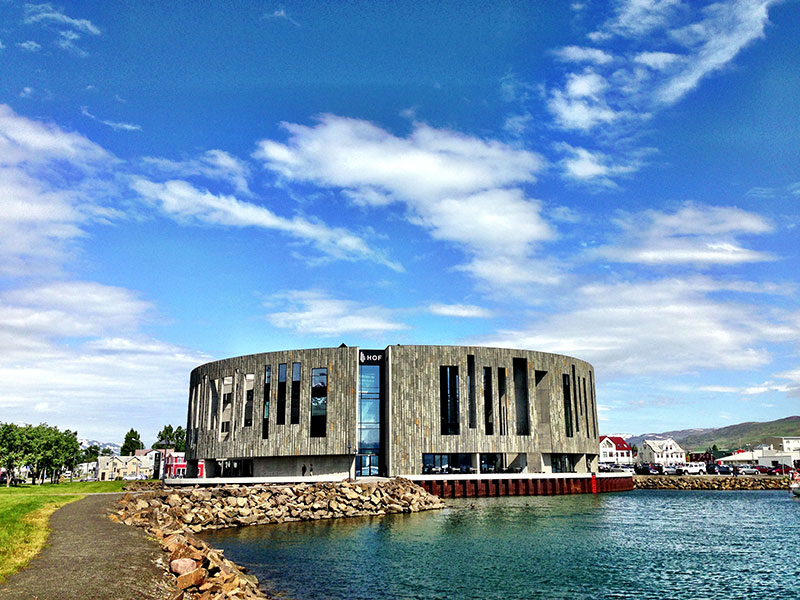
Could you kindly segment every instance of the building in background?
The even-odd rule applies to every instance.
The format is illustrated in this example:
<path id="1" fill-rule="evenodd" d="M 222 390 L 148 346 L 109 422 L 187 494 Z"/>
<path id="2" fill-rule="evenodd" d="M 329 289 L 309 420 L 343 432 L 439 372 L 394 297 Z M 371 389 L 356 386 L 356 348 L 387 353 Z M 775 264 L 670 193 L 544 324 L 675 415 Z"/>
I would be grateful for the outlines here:
<path id="1" fill-rule="evenodd" d="M 665 465 L 680 465 L 686 463 L 686 453 L 671 437 L 663 440 L 644 440 L 639 455 L 639 460 L 644 463 L 649 463 Z"/>
<path id="2" fill-rule="evenodd" d="M 632 464 L 634 460 L 633 451 L 631 447 L 622 437 L 614 436 L 604 436 L 599 437 L 599 462 L 603 464 Z"/>
<path id="3" fill-rule="evenodd" d="M 205 461 L 205 477 L 252 477 L 316 475 L 353 476 L 378 475 L 395 476 L 427 473 L 528 472 L 551 473 L 596 471 L 598 442 L 594 370 L 589 363 L 567 356 L 527 350 L 457 346 L 395 346 L 374 350 L 343 346 L 336 348 L 292 350 L 243 356 L 208 363 L 191 371 L 187 427 L 187 477 L 197 477 L 200 460 Z"/>

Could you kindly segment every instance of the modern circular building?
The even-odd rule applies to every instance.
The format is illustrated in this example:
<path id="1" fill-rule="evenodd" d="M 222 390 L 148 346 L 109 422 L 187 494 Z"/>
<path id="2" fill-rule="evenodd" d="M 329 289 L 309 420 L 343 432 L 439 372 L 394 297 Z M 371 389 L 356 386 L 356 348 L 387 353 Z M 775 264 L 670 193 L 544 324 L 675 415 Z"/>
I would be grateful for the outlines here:
<path id="1" fill-rule="evenodd" d="M 389 476 L 461 473 L 584 473 L 596 470 L 598 447 L 597 412 L 593 366 L 569 356 L 534 351 L 467 346 L 391 346 L 379 350 L 342 346 L 338 347 L 269 352 L 214 361 L 198 367 L 191 372 L 187 432 L 187 477 L 196 476 L 198 460 L 204 460 L 206 477 L 294 477 L 302 474 L 351 476 L 380 475 Z"/>

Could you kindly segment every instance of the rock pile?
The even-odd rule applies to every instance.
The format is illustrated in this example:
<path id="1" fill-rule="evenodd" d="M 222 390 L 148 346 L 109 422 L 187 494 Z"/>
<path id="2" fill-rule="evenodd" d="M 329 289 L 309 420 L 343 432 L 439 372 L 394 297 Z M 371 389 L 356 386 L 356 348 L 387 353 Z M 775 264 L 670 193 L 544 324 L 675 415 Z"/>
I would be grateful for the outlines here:
<path id="1" fill-rule="evenodd" d="M 442 500 L 409 481 L 400 478 L 381 482 L 300 484 L 292 486 L 230 486 L 211 488 L 172 489 L 126 494 L 118 503 L 118 510 L 111 515 L 112 519 L 131 525 L 143 527 L 161 543 L 163 549 L 169 553 L 169 569 L 177 578 L 180 599 L 220 600 L 224 598 L 265 598 L 255 577 L 246 574 L 242 568 L 225 559 L 221 551 L 213 549 L 193 534 L 203 530 L 251 525 L 419 511 L 444 508 Z"/>
<path id="2" fill-rule="evenodd" d="M 638 475 L 634 477 L 634 489 L 707 490 L 783 490 L 788 489 L 788 479 L 779 477 L 723 476 L 667 476 L 659 475 L 655 476 Z"/>

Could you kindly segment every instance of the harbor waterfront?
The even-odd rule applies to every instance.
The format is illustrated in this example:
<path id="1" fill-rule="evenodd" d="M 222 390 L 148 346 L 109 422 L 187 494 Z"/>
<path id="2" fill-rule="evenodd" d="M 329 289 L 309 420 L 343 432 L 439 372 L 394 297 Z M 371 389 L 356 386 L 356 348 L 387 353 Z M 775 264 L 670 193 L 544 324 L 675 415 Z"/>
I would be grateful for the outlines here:
<path id="1" fill-rule="evenodd" d="M 800 579 L 800 569 L 794 548 L 800 532 L 800 502 L 785 491 L 694 491 L 638 490 L 621 494 L 454 499 L 443 511 L 260 526 L 206 532 L 200 535 L 213 546 L 224 549 L 227 557 L 256 574 L 265 591 L 301 600 L 349 598 L 601 598 L 770 599 L 795 597 Z"/>

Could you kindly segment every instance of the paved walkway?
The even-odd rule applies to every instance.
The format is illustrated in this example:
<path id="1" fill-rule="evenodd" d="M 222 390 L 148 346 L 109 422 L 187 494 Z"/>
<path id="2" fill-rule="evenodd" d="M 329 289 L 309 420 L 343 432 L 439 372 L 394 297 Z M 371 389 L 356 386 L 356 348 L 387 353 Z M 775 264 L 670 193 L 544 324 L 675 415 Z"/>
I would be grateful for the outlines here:
<path id="1" fill-rule="evenodd" d="M 66 505 L 52 514 L 50 521 L 51 533 L 46 547 L 27 567 L 10 577 L 0 588 L 0 600 L 162 600 L 171 596 L 168 576 L 153 562 L 163 554 L 158 544 L 147 538 L 141 529 L 113 522 L 107 518 L 113 504 L 123 494 L 95 494 Z"/>

